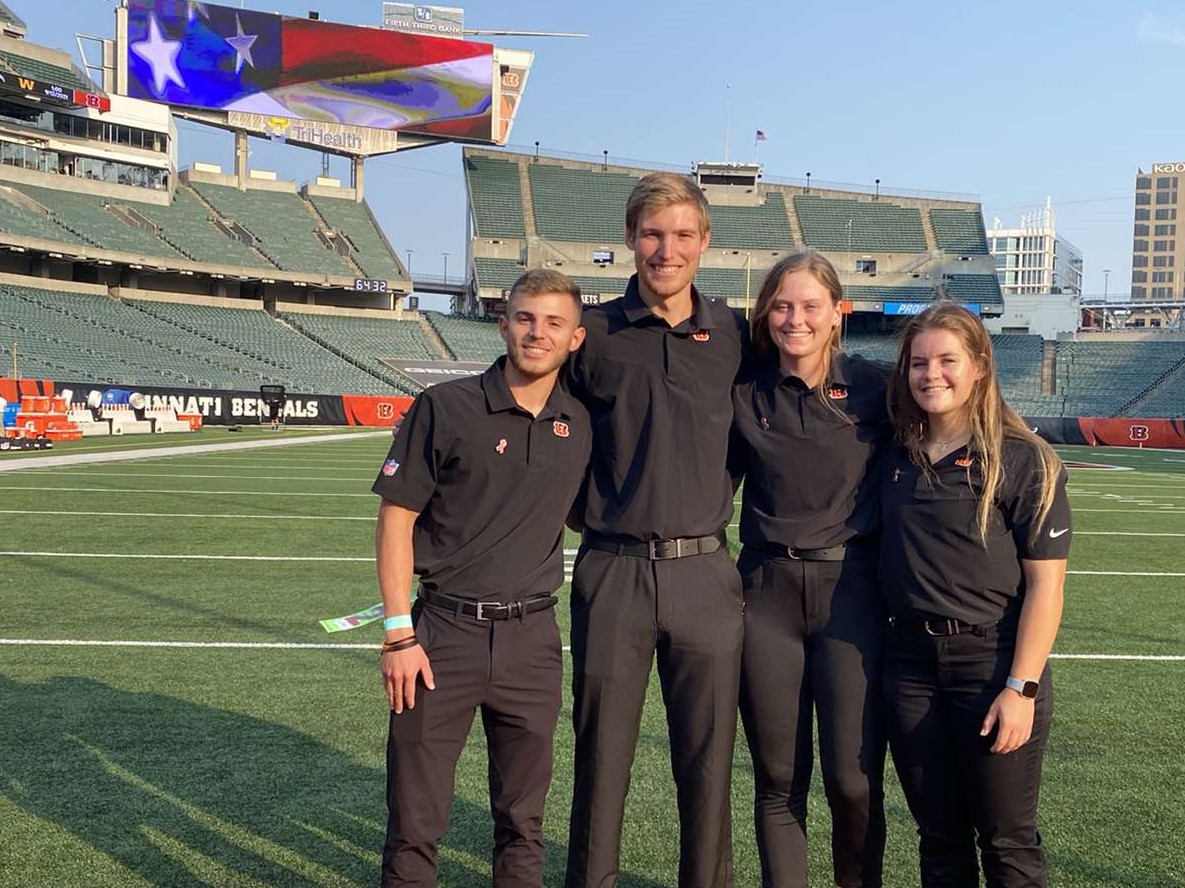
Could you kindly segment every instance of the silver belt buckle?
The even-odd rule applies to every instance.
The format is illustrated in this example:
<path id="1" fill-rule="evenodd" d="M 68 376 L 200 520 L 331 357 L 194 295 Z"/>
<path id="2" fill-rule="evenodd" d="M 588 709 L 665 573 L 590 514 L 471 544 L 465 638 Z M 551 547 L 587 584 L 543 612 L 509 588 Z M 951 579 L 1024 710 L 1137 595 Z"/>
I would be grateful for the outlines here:
<path id="1" fill-rule="evenodd" d="M 652 540 L 648 542 L 648 555 L 651 560 L 668 560 L 680 557 L 680 540 L 675 539 L 673 540 Z"/>
<path id="2" fill-rule="evenodd" d="M 480 621 L 492 621 L 493 618 L 485 615 L 484 611 L 487 609 L 493 610 L 503 606 L 500 602 L 482 602 L 480 601 L 475 603 L 476 609 L 474 617 Z"/>

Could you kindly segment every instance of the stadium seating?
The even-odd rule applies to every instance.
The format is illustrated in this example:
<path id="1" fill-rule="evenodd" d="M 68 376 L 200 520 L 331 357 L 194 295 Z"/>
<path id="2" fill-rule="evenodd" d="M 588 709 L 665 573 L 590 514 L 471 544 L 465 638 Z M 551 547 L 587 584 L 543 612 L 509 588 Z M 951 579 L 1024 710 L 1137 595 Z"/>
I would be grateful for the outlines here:
<path id="1" fill-rule="evenodd" d="M 928 285 L 908 285 L 904 286 L 882 285 L 851 285 L 844 288 L 844 296 L 848 299 L 860 302 L 894 302 L 927 303 L 935 298 L 934 288 Z"/>
<path id="2" fill-rule="evenodd" d="M 498 332 L 498 325 L 491 321 L 473 319 L 433 312 L 424 312 L 425 317 L 458 361 L 492 361 L 505 352 L 505 344 Z"/>
<path id="3" fill-rule="evenodd" d="M 776 191 L 767 191 L 763 204 L 755 207 L 739 206 L 715 206 L 711 208 L 712 247 L 725 249 L 787 251 L 794 247 L 794 239 L 790 229 L 783 195 Z"/>
<path id="4" fill-rule="evenodd" d="M 21 236 L 43 238 L 58 242 L 77 244 L 87 243 L 84 239 L 74 232 L 56 223 L 53 213 L 47 216 L 20 206 L 0 195 L 0 231 Z"/>
<path id="5" fill-rule="evenodd" d="M 537 232 L 541 237 L 562 240 L 599 242 L 609 244 L 624 242 L 624 224 L 626 201 L 637 181 L 637 177 L 621 173 L 599 172 L 568 168 L 548 163 L 532 163 L 527 166 Z"/>
<path id="6" fill-rule="evenodd" d="M 174 201 L 170 207 L 136 203 L 131 205 L 134 210 L 158 226 L 159 236 L 177 250 L 195 261 L 241 266 L 251 268 L 271 268 L 275 267 L 241 241 L 231 238 L 211 221 L 211 213 L 186 187 L 180 186 L 175 190 Z"/>
<path id="7" fill-rule="evenodd" d="M 1178 342 L 1085 342 L 1059 341 L 1056 356 L 1057 392 L 1064 397 L 1064 416 L 1115 416 L 1127 405 L 1169 373 L 1179 369 L 1182 358 L 1182 345 Z"/>
<path id="8" fill-rule="evenodd" d="M 282 313 L 283 320 L 298 331 L 339 355 L 348 356 L 350 360 L 404 392 L 412 392 L 416 389 L 382 363 L 382 358 L 416 361 L 446 359 L 434 346 L 416 321 L 377 319 L 293 312 Z"/>
<path id="9" fill-rule="evenodd" d="M 97 296 L 59 294 L 40 289 L 0 286 L 0 338 L 6 355 L 13 340 L 17 342 L 21 373 L 49 378 L 129 385 L 183 385 L 189 387 L 255 390 L 263 383 L 282 384 L 296 392 L 377 394 L 390 393 L 392 381 L 364 370 L 258 310 L 220 308 L 204 305 L 142 301 L 124 302 Z"/>
<path id="10" fill-rule="evenodd" d="M 978 305 L 983 309 L 994 309 L 1002 312 L 1004 302 L 997 277 L 993 274 L 950 274 L 944 276 L 943 282 L 948 296 L 958 302 Z"/>
<path id="11" fill-rule="evenodd" d="M 1126 415 L 1136 416 L 1185 418 L 1185 357 L 1161 381 L 1157 382 L 1148 394 L 1125 411 Z M 1185 353 L 1185 344 L 1177 343 L 1178 348 Z"/>
<path id="12" fill-rule="evenodd" d="M 123 251 L 145 256 L 182 257 L 181 253 L 155 235 L 153 231 L 134 227 L 105 207 L 112 200 L 63 189 L 51 189 L 22 184 L 19 190 L 51 211 L 57 224 L 88 242 L 106 249 Z"/>
<path id="13" fill-rule="evenodd" d="M 896 360 L 900 340 L 895 336 L 880 334 L 876 335 L 846 333 L 842 339 L 842 349 L 849 354 L 858 354 L 870 360 L 892 363 Z"/>
<path id="14" fill-rule="evenodd" d="M 511 259 L 504 259 L 477 257 L 475 261 L 475 274 L 477 286 L 481 288 L 508 289 L 526 270 L 522 265 Z"/>
<path id="15" fill-rule="evenodd" d="M 390 381 L 363 370 L 283 323 L 278 322 L 262 310 L 231 309 L 199 304 L 137 301 L 128 304 L 138 311 L 164 322 L 177 332 L 190 334 L 190 342 L 202 342 L 216 354 L 231 353 L 242 366 L 255 374 L 249 387 L 256 388 L 262 383 L 285 384 L 291 391 L 308 392 L 385 393 L 390 391 Z"/>
<path id="16" fill-rule="evenodd" d="M 469 203 L 472 208 L 477 235 L 483 237 L 525 237 L 524 214 L 518 164 L 481 155 L 467 154 L 464 161 L 468 181 Z"/>
<path id="17" fill-rule="evenodd" d="M 119 303 L 97 296 L 64 296 L 30 288 L 6 286 L 0 288 L 0 337 L 6 346 L 16 341 L 21 372 L 26 375 L 43 375 L 49 378 L 91 380 L 98 382 L 165 385 L 170 384 L 196 385 L 201 384 L 195 375 L 201 362 L 194 355 L 173 351 L 136 330 L 138 317 Z"/>
<path id="18" fill-rule="evenodd" d="M 804 194 L 794 196 L 793 201 L 806 245 L 820 250 L 839 251 L 922 253 L 928 250 L 919 209 L 900 206 L 884 200 L 859 200 L 828 198 Z"/>
<path id="19" fill-rule="evenodd" d="M 193 189 L 223 216 L 235 220 L 250 232 L 257 240 L 256 247 L 280 268 L 288 271 L 354 277 L 359 273 L 340 256 L 325 246 L 316 235 L 317 223 L 300 197 L 294 193 L 259 190 L 242 191 L 228 186 L 191 182 Z"/>
<path id="20" fill-rule="evenodd" d="M 938 208 L 931 208 L 928 213 L 938 247 L 945 252 L 963 255 L 989 254 L 987 243 L 982 215 L 978 211 Z"/>
<path id="21" fill-rule="evenodd" d="M 22 75 L 42 82 L 70 88 L 75 88 L 93 93 L 101 91 L 75 68 L 57 65 L 8 51 L 0 51 L 0 68 L 4 73 Z"/>
<path id="22" fill-rule="evenodd" d="M 366 206 L 351 199 L 315 196 L 308 196 L 308 200 L 332 228 L 346 237 L 353 248 L 351 257 L 367 278 L 391 281 L 405 280 L 407 276 L 378 227 L 372 215 Z"/>

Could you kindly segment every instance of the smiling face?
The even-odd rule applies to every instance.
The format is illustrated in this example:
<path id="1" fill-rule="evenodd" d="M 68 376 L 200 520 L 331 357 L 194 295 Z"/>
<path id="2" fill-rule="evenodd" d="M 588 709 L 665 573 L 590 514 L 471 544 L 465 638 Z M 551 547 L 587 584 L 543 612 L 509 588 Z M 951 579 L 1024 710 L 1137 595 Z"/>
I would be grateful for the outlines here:
<path id="1" fill-rule="evenodd" d="M 710 233 L 702 229 L 702 218 L 698 207 L 689 201 L 669 205 L 641 214 L 633 231 L 627 232 L 627 245 L 633 250 L 641 294 L 648 303 L 676 298 L 689 297 L 692 283 L 698 268 L 700 257 L 709 245 Z"/>
<path id="2" fill-rule="evenodd" d="M 780 366 L 784 372 L 793 373 L 809 385 L 816 385 L 827 352 L 835 343 L 836 332 L 841 324 L 841 313 L 829 289 L 810 270 L 803 268 L 785 274 L 771 301 L 767 321 L 770 338 L 778 353 Z"/>
<path id="3" fill-rule="evenodd" d="M 968 351 L 960 337 L 950 330 L 932 328 L 920 331 L 913 339 L 910 349 L 908 376 L 910 394 L 932 424 L 939 419 L 948 424 L 965 422 L 969 415 L 969 407 L 977 384 L 985 375 L 983 363 Z"/>
<path id="4" fill-rule="evenodd" d="M 585 330 L 580 324 L 580 309 L 572 295 L 565 293 L 522 294 L 513 293 L 508 303 L 507 314 L 498 319 L 500 334 L 505 342 L 509 365 L 525 383 L 556 374 L 570 354 L 578 349 L 583 341 Z"/>

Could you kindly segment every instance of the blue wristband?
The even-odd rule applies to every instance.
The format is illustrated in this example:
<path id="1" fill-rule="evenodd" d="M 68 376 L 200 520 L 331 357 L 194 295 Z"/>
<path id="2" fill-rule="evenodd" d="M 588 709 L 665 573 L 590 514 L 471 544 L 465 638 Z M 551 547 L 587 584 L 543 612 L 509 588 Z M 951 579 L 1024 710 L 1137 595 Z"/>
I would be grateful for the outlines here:
<path id="1" fill-rule="evenodd" d="M 383 627 L 385 631 L 389 631 L 401 629 L 411 629 L 413 625 L 412 617 L 408 614 L 386 617 L 383 621 Z"/>

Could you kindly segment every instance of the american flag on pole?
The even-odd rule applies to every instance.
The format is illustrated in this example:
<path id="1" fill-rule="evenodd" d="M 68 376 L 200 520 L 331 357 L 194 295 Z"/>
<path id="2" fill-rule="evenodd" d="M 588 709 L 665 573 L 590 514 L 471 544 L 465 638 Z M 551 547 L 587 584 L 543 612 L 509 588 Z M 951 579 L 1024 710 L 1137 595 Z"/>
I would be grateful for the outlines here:
<path id="1" fill-rule="evenodd" d="M 767 140 L 767 137 L 763 130 L 757 128 L 755 137 L 755 141 L 759 142 Z"/>

